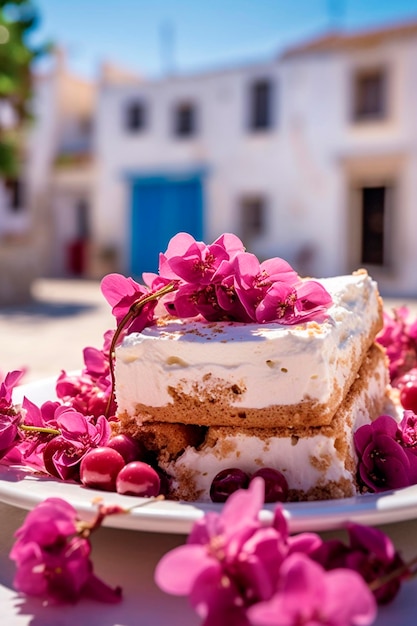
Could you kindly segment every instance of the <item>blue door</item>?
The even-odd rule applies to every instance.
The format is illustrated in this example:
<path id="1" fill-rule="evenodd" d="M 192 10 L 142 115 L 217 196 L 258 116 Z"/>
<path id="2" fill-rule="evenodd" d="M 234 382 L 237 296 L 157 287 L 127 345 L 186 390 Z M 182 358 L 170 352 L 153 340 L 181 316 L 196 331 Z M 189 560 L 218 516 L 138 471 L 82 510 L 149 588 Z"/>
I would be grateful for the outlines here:
<path id="1" fill-rule="evenodd" d="M 132 182 L 131 207 L 131 261 L 130 274 L 140 279 L 142 272 L 156 272 L 158 268 L 158 261 L 159 253 L 165 251 L 168 243 L 172 236 L 181 231 L 190 233 L 196 240 L 201 240 L 203 236 L 203 183 L 201 174 L 185 177 L 154 177 L 134 178 Z"/>

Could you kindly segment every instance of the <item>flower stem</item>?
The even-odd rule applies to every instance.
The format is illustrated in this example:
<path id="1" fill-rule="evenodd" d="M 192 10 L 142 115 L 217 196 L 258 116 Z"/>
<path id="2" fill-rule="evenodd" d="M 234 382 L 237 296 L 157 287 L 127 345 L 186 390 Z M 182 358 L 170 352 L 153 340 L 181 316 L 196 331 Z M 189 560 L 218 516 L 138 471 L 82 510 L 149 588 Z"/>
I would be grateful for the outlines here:
<path id="1" fill-rule="evenodd" d="M 32 426 L 22 424 L 18 427 L 22 430 L 30 432 L 49 434 L 56 435 L 60 435 L 62 431 L 52 428 L 48 427 L 44 427 Z"/>
<path id="2" fill-rule="evenodd" d="M 141 502 L 126 509 L 126 512 L 129 513 L 138 508 L 142 508 L 150 504 L 151 504 L 165 500 L 165 496 L 162 494 L 156 495 L 158 496 L 148 498 L 145 500 Z"/>
<path id="3" fill-rule="evenodd" d="M 177 281 L 172 281 L 160 289 L 154 292 L 140 298 L 130 306 L 129 310 L 120 322 L 117 327 L 111 342 L 109 353 L 109 361 L 111 380 L 111 391 L 106 405 L 105 416 L 109 417 L 110 409 L 115 389 L 115 380 L 114 363 L 115 349 L 122 333 L 130 322 L 137 316 L 145 305 L 150 302 L 156 300 L 165 295 L 177 289 Z"/>
<path id="4" fill-rule="evenodd" d="M 80 520 L 77 525 L 77 534 L 84 538 L 88 538 L 92 532 L 100 528 L 105 518 L 111 515 L 129 514 L 137 508 L 141 508 L 165 499 L 164 495 L 161 494 L 154 497 L 150 497 L 139 503 L 128 508 L 123 508 L 118 505 L 108 505 L 100 504 L 95 519 L 91 522 Z"/>
<path id="5" fill-rule="evenodd" d="M 369 587 L 372 592 L 380 588 L 386 584 L 394 580 L 403 576 L 410 578 L 417 574 L 417 570 L 413 568 L 417 565 L 417 554 L 414 558 L 384 576 L 382 576 L 369 583 Z"/>

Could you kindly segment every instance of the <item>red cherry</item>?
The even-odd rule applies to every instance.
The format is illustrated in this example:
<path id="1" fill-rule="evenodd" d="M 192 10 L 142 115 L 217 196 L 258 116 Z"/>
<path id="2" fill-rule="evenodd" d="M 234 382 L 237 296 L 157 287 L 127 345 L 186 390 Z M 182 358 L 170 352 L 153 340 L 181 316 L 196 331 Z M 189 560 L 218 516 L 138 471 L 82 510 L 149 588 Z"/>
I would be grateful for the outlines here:
<path id="1" fill-rule="evenodd" d="M 90 450 L 83 458 L 80 467 L 80 474 L 81 482 L 87 487 L 111 491 L 116 491 L 116 478 L 121 469 L 125 466 L 125 461 L 121 454 L 115 450 L 107 447 L 98 447 Z"/>
<path id="2" fill-rule="evenodd" d="M 125 464 L 137 460 L 142 460 L 146 452 L 142 443 L 139 441 L 125 434 L 120 434 L 111 438 L 106 445 L 120 453 L 125 460 Z"/>
<path id="3" fill-rule="evenodd" d="M 119 494 L 147 497 L 158 496 L 160 489 L 160 479 L 158 474 L 149 464 L 139 461 L 133 461 L 121 469 L 116 479 L 116 489 Z"/>
<path id="4" fill-rule="evenodd" d="M 417 414 L 417 382 L 413 382 L 409 381 L 402 388 L 400 394 L 400 401 L 402 405 L 405 410 L 410 410 Z"/>

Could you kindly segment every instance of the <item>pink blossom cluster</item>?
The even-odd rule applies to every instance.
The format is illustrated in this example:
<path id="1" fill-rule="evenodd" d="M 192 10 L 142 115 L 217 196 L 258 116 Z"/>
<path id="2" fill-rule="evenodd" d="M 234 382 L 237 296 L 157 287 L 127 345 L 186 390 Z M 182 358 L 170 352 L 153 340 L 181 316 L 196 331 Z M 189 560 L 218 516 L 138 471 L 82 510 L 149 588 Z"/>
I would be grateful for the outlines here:
<path id="1" fill-rule="evenodd" d="M 392 315 L 384 311 L 384 327 L 377 337 L 377 341 L 385 347 L 389 361 L 389 366 L 391 381 L 395 387 L 398 381 L 401 376 L 410 370 L 417 367 L 417 319 L 410 321 L 410 312 L 408 308 L 404 306 L 393 310 Z"/>
<path id="2" fill-rule="evenodd" d="M 21 379 L 23 372 L 19 371 L 13 371 L 8 373 L 0 383 L 0 459 L 4 457 L 16 444 L 19 439 L 19 431 L 18 427 L 21 418 L 20 414 L 15 408 L 12 401 L 12 395 L 13 389 Z"/>
<path id="3" fill-rule="evenodd" d="M 379 492 L 391 489 L 400 489 L 417 483 L 417 416 L 412 410 L 405 410 L 402 419 L 399 423 L 392 417 L 388 415 L 381 415 L 374 422 L 362 426 L 354 433 L 354 443 L 358 458 L 358 479 L 366 491 Z"/>
<path id="4" fill-rule="evenodd" d="M 102 350 L 92 347 L 84 347 L 83 356 L 85 366 L 81 372 L 72 374 L 62 371 L 56 382 L 56 393 L 58 398 L 84 415 L 98 417 L 105 414 L 114 415 L 116 409 L 113 394 L 110 372 L 110 348 L 114 331 L 110 330 L 104 334 L 104 344 Z"/>
<path id="5" fill-rule="evenodd" d="M 156 566 L 155 579 L 162 590 L 175 595 L 186 595 L 206 626 L 296 626 L 304 624 L 343 626 L 372 624 L 376 616 L 377 605 L 389 602 L 396 596 L 402 581 L 411 573 L 388 537 L 379 530 L 348 523 L 349 544 L 336 540 L 325 541 L 313 532 L 290 536 L 282 509 L 278 506 L 269 525 L 261 523 L 259 515 L 264 499 L 264 482 L 257 477 L 246 490 L 240 490 L 231 496 L 220 513 L 210 512 L 195 524 L 186 544 L 167 553 Z M 121 507 L 100 505 L 95 521 L 88 523 L 81 520 L 73 506 L 58 498 L 48 498 L 32 510 L 16 533 L 16 541 L 9 555 L 16 565 L 14 585 L 18 591 L 59 603 L 76 602 L 85 597 L 105 602 L 119 602 L 122 589 L 110 587 L 95 575 L 91 558 L 90 536 L 101 524 L 107 515 L 126 513 Z"/>
<path id="6" fill-rule="evenodd" d="M 137 284 L 132 278 L 126 278 L 118 274 L 110 274 L 102 280 L 102 292 L 112 308 L 119 326 L 133 306 L 151 294 L 171 285 L 171 292 L 161 299 L 169 313 L 184 318 L 200 316 L 209 321 L 231 320 L 241 322 L 294 324 L 312 320 L 323 320 L 332 298 L 321 284 L 312 280 L 302 280 L 287 262 L 277 257 L 261 262 L 253 254 L 246 252 L 239 238 L 231 234 L 223 234 L 210 245 L 197 241 L 188 233 L 180 233 L 172 238 L 165 253 L 159 255 L 159 274 L 143 273 L 144 285 Z M 139 331 L 153 322 L 157 303 L 156 299 L 145 304 L 128 328 L 130 332 Z"/>
<path id="7" fill-rule="evenodd" d="M 390 601 L 397 593 L 400 583 L 399 571 L 403 571 L 403 561 L 388 538 L 379 530 L 352 524 L 348 527 L 349 545 L 336 541 L 324 541 L 317 535 L 309 532 L 289 537 L 285 518 L 280 507 L 276 508 L 272 522 L 268 525 L 261 524 L 259 514 L 264 499 L 262 479 L 256 478 L 246 490 L 239 490 L 228 499 L 221 513 L 209 512 L 194 525 L 186 545 L 176 548 L 163 557 L 156 568 L 155 579 L 160 588 L 170 594 L 188 596 L 191 604 L 203 621 L 203 626 L 293 626 L 304 624 L 342 626 L 371 624 L 376 616 L 376 603 Z M 393 573 L 393 580 L 380 585 L 376 580 Z M 369 584 L 375 585 L 375 593 L 371 592 Z"/>
<path id="8" fill-rule="evenodd" d="M 57 602 L 77 602 L 82 596 L 105 602 L 115 603 L 121 601 L 121 589 L 109 587 L 94 574 L 92 562 L 90 558 L 91 550 L 89 535 L 100 523 L 106 512 L 100 512 L 99 520 L 90 525 L 81 522 L 76 511 L 70 504 L 59 498 L 48 498 L 29 512 L 23 524 L 15 534 L 16 540 L 9 556 L 16 564 L 17 569 L 13 585 L 17 590 L 29 595 L 38 596 Z"/>
<path id="9" fill-rule="evenodd" d="M 8 374 L 0 387 L 0 456 L 5 462 L 25 465 L 46 472 L 63 480 L 79 480 L 79 469 L 83 457 L 93 448 L 105 445 L 110 439 L 111 427 L 108 419 L 103 415 L 86 415 L 73 406 L 57 401 L 46 401 L 39 407 L 27 398 L 24 398 L 21 406 L 14 405 L 12 401 L 12 391 L 21 378 L 21 372 L 15 371 Z"/>

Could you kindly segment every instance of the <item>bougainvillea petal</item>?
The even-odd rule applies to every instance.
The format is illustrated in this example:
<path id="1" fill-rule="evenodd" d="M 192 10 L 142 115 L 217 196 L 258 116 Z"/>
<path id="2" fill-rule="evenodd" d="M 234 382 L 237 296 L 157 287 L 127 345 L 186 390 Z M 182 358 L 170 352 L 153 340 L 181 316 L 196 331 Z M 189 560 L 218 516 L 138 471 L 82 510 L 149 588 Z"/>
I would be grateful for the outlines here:
<path id="1" fill-rule="evenodd" d="M 211 558 L 205 546 L 194 544 L 189 544 L 174 549 L 162 557 L 155 571 L 155 580 L 159 587 L 163 590 L 174 595 L 188 595 L 192 590 L 196 580 L 203 571 L 217 572 L 217 579 L 219 580 L 221 576 L 221 568 L 219 563 L 213 558 Z"/>

